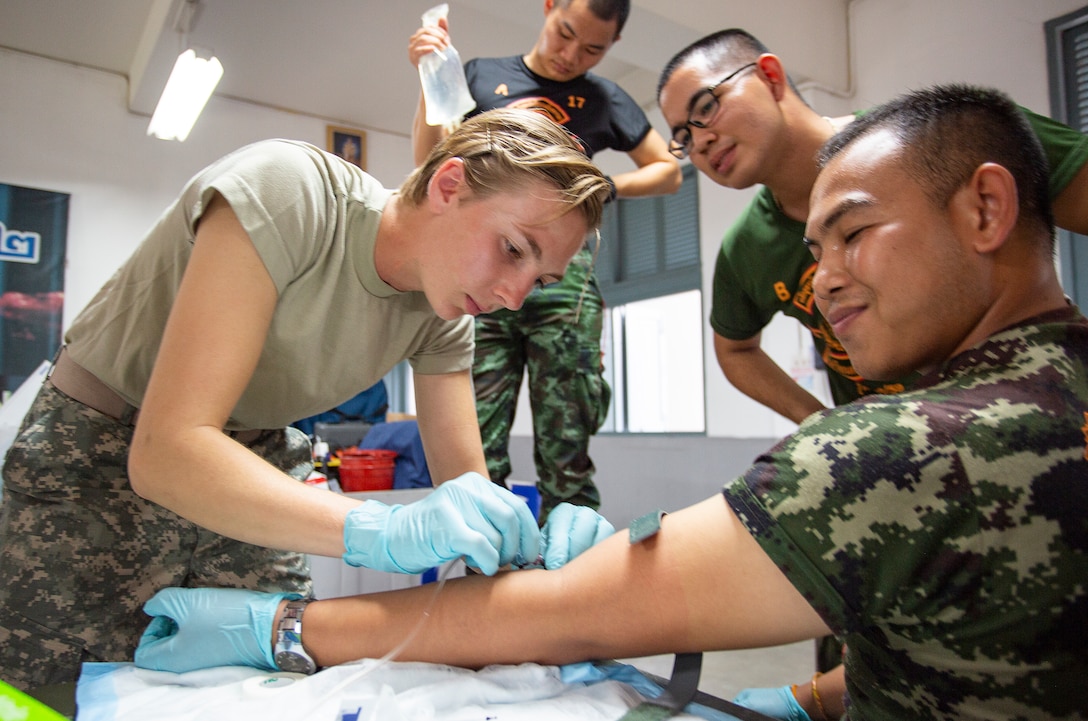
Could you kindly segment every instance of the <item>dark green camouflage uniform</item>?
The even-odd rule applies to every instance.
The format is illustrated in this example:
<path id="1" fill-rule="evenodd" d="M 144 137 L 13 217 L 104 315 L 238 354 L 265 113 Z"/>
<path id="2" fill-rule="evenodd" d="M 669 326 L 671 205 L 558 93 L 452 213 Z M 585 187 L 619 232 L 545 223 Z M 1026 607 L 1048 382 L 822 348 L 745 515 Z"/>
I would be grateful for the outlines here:
<path id="1" fill-rule="evenodd" d="M 1084 718 L 1088 707 L 1088 488 L 1088 322 L 1073 309 L 1046 314 L 994 336 L 925 377 L 914 390 L 895 396 L 873 396 L 808 418 L 796 432 L 759 459 L 746 475 L 726 487 L 724 496 L 762 546 L 844 643 L 850 719 L 1033 719 Z"/>
<path id="2" fill-rule="evenodd" d="M 490 478 L 502 485 L 510 474 L 509 438 L 524 370 L 528 369 L 534 436 L 534 458 L 541 501 L 541 523 L 556 504 L 567 502 L 596 509 L 600 504 L 599 492 L 592 479 L 595 469 L 588 452 L 590 439 L 605 419 L 612 392 L 604 379 L 600 345 L 603 303 L 592 268 L 593 258 L 587 247 L 575 255 L 562 281 L 530 293 L 519 312 L 503 310 L 476 318 L 473 376 L 481 432 Z"/>
<path id="3" fill-rule="evenodd" d="M 77 680 L 82 661 L 129 661 L 148 620 L 141 607 L 156 591 L 167 586 L 248 588 L 253 590 L 311 592 L 308 564 L 305 555 L 272 550 L 234 541 L 201 528 L 134 494 L 129 484 L 125 465 L 133 429 L 63 395 L 47 383 L 36 399 L 4 464 L 3 502 L 0 506 L 0 577 L 19 580 L 0 589 L 0 678 L 19 689 Z M 248 446 L 275 466 L 302 480 L 312 469 L 309 440 L 297 429 L 267 431 Z"/>

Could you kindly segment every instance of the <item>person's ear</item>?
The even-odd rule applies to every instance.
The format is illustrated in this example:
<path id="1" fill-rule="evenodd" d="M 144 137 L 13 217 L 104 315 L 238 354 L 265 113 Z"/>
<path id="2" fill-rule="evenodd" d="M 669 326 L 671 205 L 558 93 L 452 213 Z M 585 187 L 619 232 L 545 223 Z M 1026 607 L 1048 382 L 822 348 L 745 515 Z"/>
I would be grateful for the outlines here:
<path id="1" fill-rule="evenodd" d="M 464 184 L 465 177 L 463 159 L 459 157 L 452 157 L 443 162 L 435 171 L 428 183 L 428 205 L 436 212 L 442 212 L 449 206 L 455 203 Z"/>
<path id="2" fill-rule="evenodd" d="M 1011 173 L 1004 166 L 987 161 L 977 168 L 964 188 L 957 192 L 952 201 L 963 215 L 973 238 L 972 246 L 978 253 L 990 253 L 1000 248 L 1014 230 L 1019 215 L 1019 197 L 1016 182 Z"/>
<path id="3" fill-rule="evenodd" d="M 757 59 L 756 64 L 759 75 L 770 88 L 776 100 L 781 100 L 784 96 L 789 87 L 789 80 L 781 61 L 776 55 L 765 53 Z"/>

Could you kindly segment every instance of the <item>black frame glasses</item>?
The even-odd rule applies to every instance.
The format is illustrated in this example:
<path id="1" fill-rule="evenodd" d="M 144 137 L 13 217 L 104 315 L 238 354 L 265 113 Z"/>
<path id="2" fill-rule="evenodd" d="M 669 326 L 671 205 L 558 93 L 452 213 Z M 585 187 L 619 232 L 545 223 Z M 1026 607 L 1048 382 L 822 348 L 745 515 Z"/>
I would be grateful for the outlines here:
<path id="1" fill-rule="evenodd" d="M 751 62 L 737 69 L 715 84 L 703 89 L 693 97 L 689 105 L 688 116 L 684 125 L 674 129 L 669 144 L 669 152 L 675 157 L 682 159 L 688 156 L 691 150 L 692 138 L 690 127 L 705 128 L 713 121 L 720 109 L 720 100 L 716 91 L 743 71 L 756 66 L 757 62 Z"/>

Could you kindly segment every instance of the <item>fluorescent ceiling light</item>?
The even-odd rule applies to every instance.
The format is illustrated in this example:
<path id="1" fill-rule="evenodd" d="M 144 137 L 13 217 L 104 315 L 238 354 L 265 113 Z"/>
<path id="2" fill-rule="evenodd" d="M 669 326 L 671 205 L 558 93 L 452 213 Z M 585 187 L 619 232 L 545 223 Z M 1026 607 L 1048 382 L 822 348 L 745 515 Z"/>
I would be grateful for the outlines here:
<path id="1" fill-rule="evenodd" d="M 184 141 L 188 136 L 192 128 L 222 76 L 223 68 L 217 58 L 204 59 L 198 58 L 192 48 L 179 55 L 150 122 L 147 133 L 162 139 Z"/>

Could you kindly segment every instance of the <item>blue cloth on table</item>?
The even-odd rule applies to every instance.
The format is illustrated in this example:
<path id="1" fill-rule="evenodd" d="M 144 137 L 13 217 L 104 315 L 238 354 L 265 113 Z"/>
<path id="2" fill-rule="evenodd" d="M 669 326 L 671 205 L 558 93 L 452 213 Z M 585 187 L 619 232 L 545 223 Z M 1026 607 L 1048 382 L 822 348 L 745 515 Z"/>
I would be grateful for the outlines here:
<path id="1" fill-rule="evenodd" d="M 417 421 L 412 420 L 381 423 L 373 426 L 358 446 L 363 449 L 383 449 L 397 452 L 394 473 L 394 489 L 423 488 L 433 487 L 432 481 L 424 452 Z"/>
<path id="2" fill-rule="evenodd" d="M 292 425 L 308 435 L 313 436 L 315 423 L 342 423 L 346 421 L 362 421 L 370 424 L 383 423 L 388 407 L 388 395 L 384 380 L 379 382 L 336 407 L 328 411 L 296 421 Z"/>

